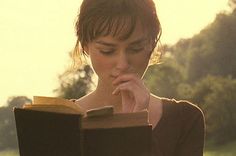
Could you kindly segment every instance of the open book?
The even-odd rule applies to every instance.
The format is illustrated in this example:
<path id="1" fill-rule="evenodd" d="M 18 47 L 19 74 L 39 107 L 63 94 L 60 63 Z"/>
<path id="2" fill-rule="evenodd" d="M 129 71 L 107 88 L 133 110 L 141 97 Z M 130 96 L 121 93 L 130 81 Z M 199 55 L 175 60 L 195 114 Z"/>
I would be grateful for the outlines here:
<path id="1" fill-rule="evenodd" d="M 90 110 L 86 112 L 80 106 L 69 100 L 60 98 L 35 96 L 33 100 L 32 104 L 25 104 L 23 108 L 14 108 L 19 147 L 20 155 L 23 156 L 37 156 L 41 155 L 48 156 L 92 156 L 96 155 L 100 156 L 137 156 L 150 155 L 151 149 L 152 128 L 148 121 L 148 112 L 146 111 L 131 113 L 113 113 L 113 107 L 109 106 Z"/>
<path id="2" fill-rule="evenodd" d="M 71 101 L 66 99 L 54 97 L 35 96 L 34 96 L 33 98 L 33 102 L 30 104 L 26 104 L 22 107 L 25 109 L 29 109 L 42 111 L 53 112 L 62 113 L 79 114 L 84 114 L 84 113 L 83 109 L 79 106 L 74 104 L 75 103 Z"/>
<path id="3" fill-rule="evenodd" d="M 80 106 L 69 100 L 61 98 L 53 97 L 34 96 L 33 99 L 33 103 L 31 104 L 26 104 L 22 107 L 25 109 L 36 110 L 41 111 L 52 112 L 70 114 L 80 114 L 83 116 L 82 121 L 82 127 L 85 128 L 109 128 L 120 127 L 137 126 L 148 125 L 148 112 L 146 111 L 137 112 L 133 113 L 118 113 L 114 114 L 113 107 L 111 106 L 107 106 L 99 108 L 88 110 L 87 112 L 82 108 Z"/>

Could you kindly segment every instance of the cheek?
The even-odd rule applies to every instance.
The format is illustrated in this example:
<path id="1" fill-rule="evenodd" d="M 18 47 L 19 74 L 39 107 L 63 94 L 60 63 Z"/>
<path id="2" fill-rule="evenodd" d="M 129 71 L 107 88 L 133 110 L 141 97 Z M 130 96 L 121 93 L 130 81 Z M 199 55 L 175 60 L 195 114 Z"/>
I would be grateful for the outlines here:
<path id="1" fill-rule="evenodd" d="M 111 71 L 113 66 L 111 62 L 104 57 L 103 57 L 99 55 L 93 54 L 95 55 L 90 55 L 90 59 L 94 70 L 96 74 L 100 77 L 101 77 L 105 76 L 102 74 L 109 73 Z"/>
<path id="2" fill-rule="evenodd" d="M 134 67 L 140 75 L 144 75 L 143 74 L 145 71 L 148 65 L 150 57 L 146 55 L 141 55 L 143 56 L 139 56 L 133 59 L 133 63 Z"/>

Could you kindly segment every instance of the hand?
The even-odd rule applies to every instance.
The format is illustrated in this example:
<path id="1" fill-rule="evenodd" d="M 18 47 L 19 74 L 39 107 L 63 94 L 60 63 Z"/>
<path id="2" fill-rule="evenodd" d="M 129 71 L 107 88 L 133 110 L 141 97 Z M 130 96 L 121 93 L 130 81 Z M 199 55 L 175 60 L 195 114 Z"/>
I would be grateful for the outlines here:
<path id="1" fill-rule="evenodd" d="M 120 94 L 122 99 L 122 111 L 125 112 L 134 112 L 141 111 L 147 109 L 148 109 L 149 105 L 150 95 L 150 93 L 146 87 L 143 82 L 138 76 L 138 75 L 131 73 L 133 74 L 124 74 L 119 76 L 113 81 L 113 85 L 116 86 L 116 87 L 112 94 L 115 95 L 116 95 Z"/>

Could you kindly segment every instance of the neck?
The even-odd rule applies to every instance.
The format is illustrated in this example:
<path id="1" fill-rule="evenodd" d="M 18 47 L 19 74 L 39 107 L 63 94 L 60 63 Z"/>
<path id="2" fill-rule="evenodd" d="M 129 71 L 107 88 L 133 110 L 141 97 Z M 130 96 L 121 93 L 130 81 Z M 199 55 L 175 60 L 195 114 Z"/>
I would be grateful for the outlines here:
<path id="1" fill-rule="evenodd" d="M 112 93 L 115 88 L 110 85 L 111 84 L 104 83 L 100 81 L 98 81 L 98 83 L 97 87 L 93 93 L 94 100 L 96 100 L 97 101 L 96 106 L 100 107 L 104 106 L 111 105 L 114 107 L 115 111 L 116 112 L 120 112 L 121 110 L 121 96 L 119 95 L 112 95 Z"/>

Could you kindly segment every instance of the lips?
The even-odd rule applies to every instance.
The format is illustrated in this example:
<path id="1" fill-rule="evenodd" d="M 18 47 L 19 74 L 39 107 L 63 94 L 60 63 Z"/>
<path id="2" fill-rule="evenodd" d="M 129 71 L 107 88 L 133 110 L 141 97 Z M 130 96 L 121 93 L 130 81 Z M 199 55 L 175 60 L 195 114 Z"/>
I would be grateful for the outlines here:
<path id="1" fill-rule="evenodd" d="M 111 74 L 112 77 L 117 77 L 121 74 L 123 74 L 121 72 L 117 71 L 113 71 Z"/>
<path id="2" fill-rule="evenodd" d="M 111 78 L 115 79 L 120 75 L 110 75 Z"/>

